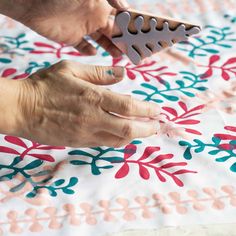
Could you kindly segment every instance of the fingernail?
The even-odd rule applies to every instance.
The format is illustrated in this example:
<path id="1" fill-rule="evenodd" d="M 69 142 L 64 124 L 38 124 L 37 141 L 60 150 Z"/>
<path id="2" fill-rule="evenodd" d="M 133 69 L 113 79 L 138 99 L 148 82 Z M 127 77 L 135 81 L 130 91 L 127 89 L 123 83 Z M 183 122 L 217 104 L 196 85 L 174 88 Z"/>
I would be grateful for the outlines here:
<path id="1" fill-rule="evenodd" d="M 129 8 L 129 5 L 126 0 L 120 0 L 119 3 L 120 7 L 125 9 Z"/>
<path id="2" fill-rule="evenodd" d="M 111 70 L 113 73 L 113 79 L 115 77 L 117 79 L 122 79 L 123 78 L 125 74 L 125 70 L 124 67 L 114 67 L 112 71 L 112 68 Z"/>

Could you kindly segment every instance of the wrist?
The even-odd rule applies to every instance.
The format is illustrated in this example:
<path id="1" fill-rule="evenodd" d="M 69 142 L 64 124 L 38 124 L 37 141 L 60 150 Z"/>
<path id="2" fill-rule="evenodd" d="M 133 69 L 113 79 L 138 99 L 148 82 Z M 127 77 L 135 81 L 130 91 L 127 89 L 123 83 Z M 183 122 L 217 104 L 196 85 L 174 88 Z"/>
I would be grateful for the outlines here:
<path id="1" fill-rule="evenodd" d="M 20 132 L 20 127 L 22 126 L 21 117 L 19 106 L 20 106 L 19 101 L 21 86 L 21 81 L 7 80 L 9 79 L 4 78 L 0 78 L 0 129 L 0 133 L 1 133 L 9 135 L 18 136 Z"/>

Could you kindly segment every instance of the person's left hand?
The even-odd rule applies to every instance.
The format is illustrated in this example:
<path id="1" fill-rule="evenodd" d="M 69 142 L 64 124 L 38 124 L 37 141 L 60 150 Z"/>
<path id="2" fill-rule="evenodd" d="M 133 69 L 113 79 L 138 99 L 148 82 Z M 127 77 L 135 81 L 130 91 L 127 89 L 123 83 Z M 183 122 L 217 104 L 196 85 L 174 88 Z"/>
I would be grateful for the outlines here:
<path id="1" fill-rule="evenodd" d="M 125 9 L 126 5 L 126 1 L 116 0 L 50 0 L 46 1 L 42 0 L 23 0 L 25 7 L 28 10 L 20 17 L 17 20 L 21 22 L 35 31 L 40 34 L 51 40 L 73 46 L 83 54 L 88 55 L 95 55 L 97 51 L 84 37 L 89 36 L 114 57 L 118 57 L 121 55 L 121 51 L 113 44 L 109 38 L 111 35 L 112 28 L 114 24 L 114 17 L 111 16 L 116 13 L 117 10 Z"/>

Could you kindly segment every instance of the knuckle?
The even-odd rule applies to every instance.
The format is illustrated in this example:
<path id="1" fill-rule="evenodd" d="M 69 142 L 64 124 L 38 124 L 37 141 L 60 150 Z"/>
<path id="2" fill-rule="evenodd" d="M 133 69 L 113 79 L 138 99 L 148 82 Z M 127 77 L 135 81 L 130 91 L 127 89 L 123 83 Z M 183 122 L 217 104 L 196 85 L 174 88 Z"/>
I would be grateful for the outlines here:
<path id="1" fill-rule="evenodd" d="M 128 123 L 124 125 L 122 132 L 124 137 L 128 139 L 132 139 L 134 130 L 133 125 L 129 123 Z"/>
<path id="2" fill-rule="evenodd" d="M 131 114 L 134 107 L 134 103 L 132 97 L 130 96 L 131 97 L 127 97 L 127 99 L 123 102 L 122 109 L 124 112 L 124 113 L 128 115 Z"/>
<path id="3" fill-rule="evenodd" d="M 102 102 L 102 96 L 101 92 L 97 89 L 94 88 L 91 88 L 87 89 L 84 93 L 84 94 L 86 98 L 88 103 L 91 104 L 96 105 L 100 105 Z"/>
<path id="4" fill-rule="evenodd" d="M 94 67 L 95 73 L 95 74 L 98 80 L 102 80 L 104 76 L 104 72 L 102 68 L 98 66 L 96 66 Z"/>

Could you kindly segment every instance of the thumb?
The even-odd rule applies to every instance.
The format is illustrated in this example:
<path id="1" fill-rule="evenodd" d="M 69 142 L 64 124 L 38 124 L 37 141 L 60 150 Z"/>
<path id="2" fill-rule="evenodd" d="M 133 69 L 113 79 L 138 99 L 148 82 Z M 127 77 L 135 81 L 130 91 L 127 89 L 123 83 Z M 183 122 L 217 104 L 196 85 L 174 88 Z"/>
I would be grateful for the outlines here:
<path id="1" fill-rule="evenodd" d="M 81 65 L 79 69 L 79 73 L 76 73 L 76 76 L 81 79 L 97 85 L 108 85 L 115 84 L 121 81 L 124 77 L 125 71 L 124 67 L 117 67 L 101 66 Z"/>
<path id="2" fill-rule="evenodd" d="M 129 5 L 126 0 L 107 0 L 109 4 L 118 10 L 125 10 L 130 7 L 129 6 Z"/>

